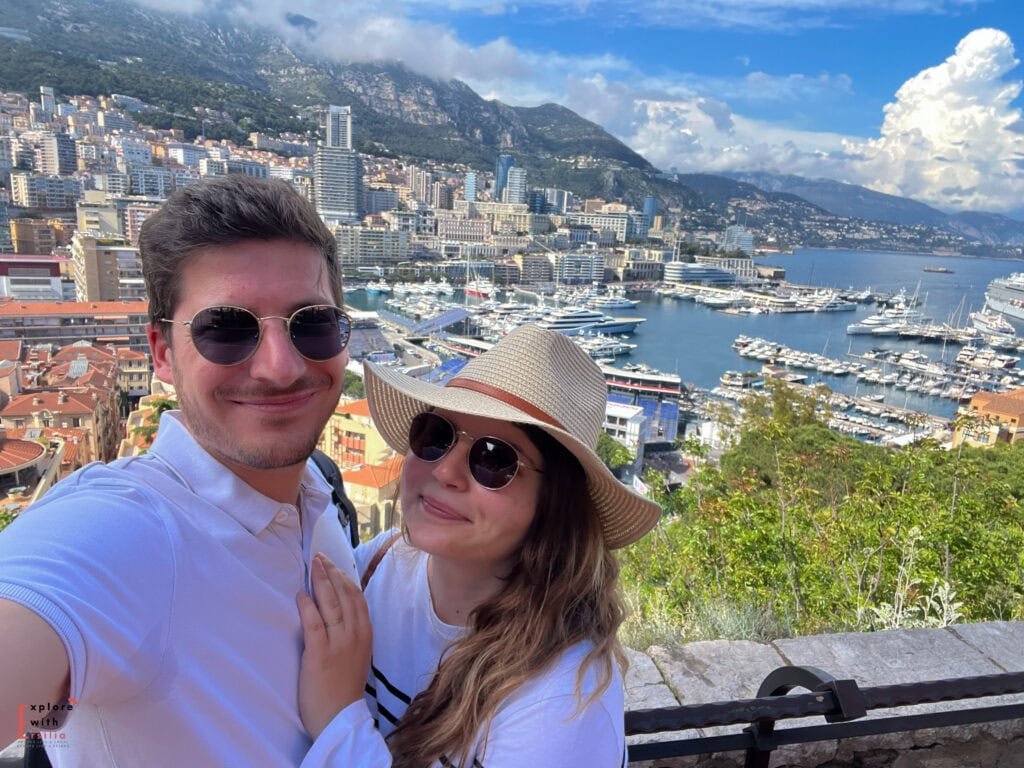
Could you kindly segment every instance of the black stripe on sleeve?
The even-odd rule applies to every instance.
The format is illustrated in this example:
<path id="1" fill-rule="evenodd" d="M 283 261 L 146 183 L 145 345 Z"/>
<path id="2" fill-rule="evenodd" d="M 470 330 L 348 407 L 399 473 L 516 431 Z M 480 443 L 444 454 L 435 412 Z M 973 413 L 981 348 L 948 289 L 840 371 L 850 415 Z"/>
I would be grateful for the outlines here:
<path id="1" fill-rule="evenodd" d="M 407 705 L 411 703 L 411 697 L 393 685 L 379 669 L 375 666 L 371 665 L 371 670 L 373 675 L 379 682 L 383 684 L 390 693 Z"/>

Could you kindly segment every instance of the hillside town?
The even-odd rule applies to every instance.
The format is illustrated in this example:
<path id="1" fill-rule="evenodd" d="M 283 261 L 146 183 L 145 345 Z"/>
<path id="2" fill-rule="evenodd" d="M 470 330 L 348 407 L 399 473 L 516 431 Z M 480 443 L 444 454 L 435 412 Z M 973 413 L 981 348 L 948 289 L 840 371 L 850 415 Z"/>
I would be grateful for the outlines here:
<path id="1" fill-rule="evenodd" d="M 853 302 L 817 291 L 764 297 L 721 304 L 722 286 L 780 280 L 782 270 L 754 265 L 754 250 L 770 250 L 784 239 L 781 230 L 753 230 L 735 223 L 718 230 L 687 229 L 687 211 L 666 209 L 652 196 L 637 210 L 620 201 L 580 199 L 567 189 L 534 188 L 512 152 L 500 153 L 493 169 L 417 165 L 355 151 L 351 108 L 329 105 L 319 111 L 319 137 L 251 135 L 246 146 L 145 127 L 148 105 L 128 95 L 57 97 L 53 89 L 41 85 L 37 100 L 11 93 L 0 95 L 0 181 L 8 192 L 0 204 L 0 409 L 3 512 L 14 516 L 61 478 L 92 460 L 105 461 L 146 450 L 160 411 L 173 403 L 174 392 L 152 378 L 146 336 L 147 306 L 137 241 L 140 225 L 174 189 L 206 177 L 234 173 L 286 180 L 313 202 L 335 237 L 349 288 L 396 294 L 393 312 L 356 312 L 351 351 L 356 376 L 361 360 L 390 361 L 442 381 L 514 324 L 530 318 L 530 305 L 493 300 L 499 289 L 514 287 L 535 298 L 554 294 L 573 307 L 565 313 L 534 318 L 560 329 L 580 330 L 579 342 L 603 365 L 610 391 L 605 431 L 630 452 L 621 477 L 641 487 L 644 468 L 657 467 L 675 483 L 683 480 L 692 463 L 675 450 L 681 419 L 699 421 L 693 432 L 712 447 L 722 444 L 720 430 L 696 393 L 677 376 L 642 365 L 611 366 L 615 357 L 636 346 L 609 338 L 640 323 L 600 314 L 636 304 L 620 292 L 594 292 L 609 284 L 709 301 L 733 311 L 833 311 Z M 389 527 L 401 460 L 390 453 L 370 422 L 364 399 L 344 398 L 321 439 L 321 447 L 342 467 L 366 534 Z M 920 429 L 893 430 L 883 423 L 895 410 L 850 398 L 831 421 L 834 427 L 865 438 L 913 439 Z M 984 443 L 1016 438 L 1017 395 L 983 392 L 984 400 L 969 406 L 986 427 L 955 438 Z M 717 399 L 737 401 L 754 379 L 726 373 Z M 453 292 L 454 285 L 485 303 L 471 312 L 428 296 Z M 781 352 L 774 353 L 768 375 L 798 381 Z M 948 396 L 969 403 L 962 387 Z M 929 430 L 943 430 L 942 420 L 932 419 Z M 890 420 L 913 422 L 911 411 Z M 425 347 L 408 344 L 406 338 L 428 341 Z"/>
<path id="2" fill-rule="evenodd" d="M 145 128 L 147 105 L 129 96 L 57 98 L 52 88 L 41 86 L 37 101 L 13 93 L 0 96 L 0 181 L 8 192 L 0 207 L 0 354 L 4 362 L 0 411 L 7 514 L 16 514 L 57 480 L 93 460 L 105 461 L 145 449 L 156 425 L 151 413 L 173 395 L 152 379 L 145 330 L 147 306 L 137 241 L 140 225 L 174 189 L 208 176 L 236 173 L 287 180 L 312 201 L 336 235 L 343 270 L 356 285 L 374 278 L 430 274 L 460 285 L 524 286 L 547 292 L 555 285 L 588 285 L 606 281 L 661 281 L 666 263 L 707 261 L 722 275 L 732 266 L 752 275 L 753 237 L 739 226 L 724 234 L 729 259 L 715 252 L 720 233 L 675 231 L 652 197 L 640 212 L 618 202 L 578 200 L 566 189 L 533 189 L 512 154 L 500 154 L 494 171 L 424 168 L 358 153 L 352 148 L 352 115 L 349 107 L 326 107 L 319 141 L 251 135 L 249 147 L 209 140 L 184 141 L 181 132 Z M 348 485 L 374 532 L 387 522 L 377 500 L 391 497 L 398 469 L 370 425 L 364 401 L 344 402 L 323 436 L 323 447 L 345 468 Z M 356 360 L 393 349 L 371 313 L 357 318 L 351 353 Z M 682 392 L 676 376 L 672 394 Z"/>

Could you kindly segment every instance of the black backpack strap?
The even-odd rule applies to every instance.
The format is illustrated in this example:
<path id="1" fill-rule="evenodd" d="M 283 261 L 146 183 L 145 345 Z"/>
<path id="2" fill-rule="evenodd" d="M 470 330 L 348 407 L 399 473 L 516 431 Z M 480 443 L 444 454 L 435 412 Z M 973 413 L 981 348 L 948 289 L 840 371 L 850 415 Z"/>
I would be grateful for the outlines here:
<path id="1" fill-rule="evenodd" d="M 332 500 L 338 511 L 339 519 L 342 524 L 349 532 L 351 542 L 353 549 L 359 544 L 358 519 L 354 506 L 347 496 L 341 474 L 334 460 L 321 450 L 315 448 L 311 457 L 321 473 L 331 486 L 332 490 Z"/>

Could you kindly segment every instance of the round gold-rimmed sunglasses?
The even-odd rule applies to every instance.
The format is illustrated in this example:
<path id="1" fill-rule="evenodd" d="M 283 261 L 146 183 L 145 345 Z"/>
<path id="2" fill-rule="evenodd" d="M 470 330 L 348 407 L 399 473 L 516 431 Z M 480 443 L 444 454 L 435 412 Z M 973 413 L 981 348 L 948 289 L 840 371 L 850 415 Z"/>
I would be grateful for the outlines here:
<path id="1" fill-rule="evenodd" d="M 439 461 L 451 451 L 462 434 L 473 441 L 467 455 L 470 474 L 479 485 L 490 490 L 500 490 L 511 483 L 522 466 L 543 475 L 543 471 L 521 460 L 518 452 L 514 446 L 499 438 L 488 436 L 475 437 L 458 428 L 446 418 L 436 413 L 428 411 L 419 414 L 412 419 L 409 432 L 409 444 L 411 452 L 420 460 L 432 463 Z"/>
<path id="2" fill-rule="evenodd" d="M 161 318 L 160 322 L 179 324 L 188 328 L 194 347 L 206 360 L 219 365 L 234 365 L 244 362 L 254 354 L 261 342 L 264 320 L 278 319 L 285 322 L 291 343 L 300 356 L 312 361 L 321 362 L 340 354 L 348 344 L 351 333 L 351 318 L 336 305 L 306 305 L 288 316 L 258 316 L 245 308 L 230 306 L 217 306 L 201 309 L 188 321 Z"/>

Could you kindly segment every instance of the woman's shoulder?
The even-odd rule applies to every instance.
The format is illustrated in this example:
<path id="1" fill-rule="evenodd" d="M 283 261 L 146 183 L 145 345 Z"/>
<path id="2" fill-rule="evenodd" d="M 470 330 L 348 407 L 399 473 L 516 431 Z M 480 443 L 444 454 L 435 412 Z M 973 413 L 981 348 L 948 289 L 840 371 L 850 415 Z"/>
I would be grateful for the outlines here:
<path id="1" fill-rule="evenodd" d="M 621 711 L 624 703 L 622 674 L 614 658 L 610 663 L 610 679 L 605 677 L 605 665 L 603 659 L 591 660 L 586 659 L 594 646 L 589 640 L 572 645 L 564 651 L 545 669 L 527 681 L 506 701 L 506 706 L 511 707 L 568 697 L 581 702 L 588 702 L 600 688 L 604 680 L 608 679 L 608 684 L 593 703 L 602 705 L 612 711 Z"/>
<path id="2" fill-rule="evenodd" d="M 358 569 L 364 585 L 375 582 L 396 568 L 405 569 L 414 568 L 422 553 L 408 544 L 398 529 L 389 529 L 362 543 L 355 550 L 355 556 Z"/>

